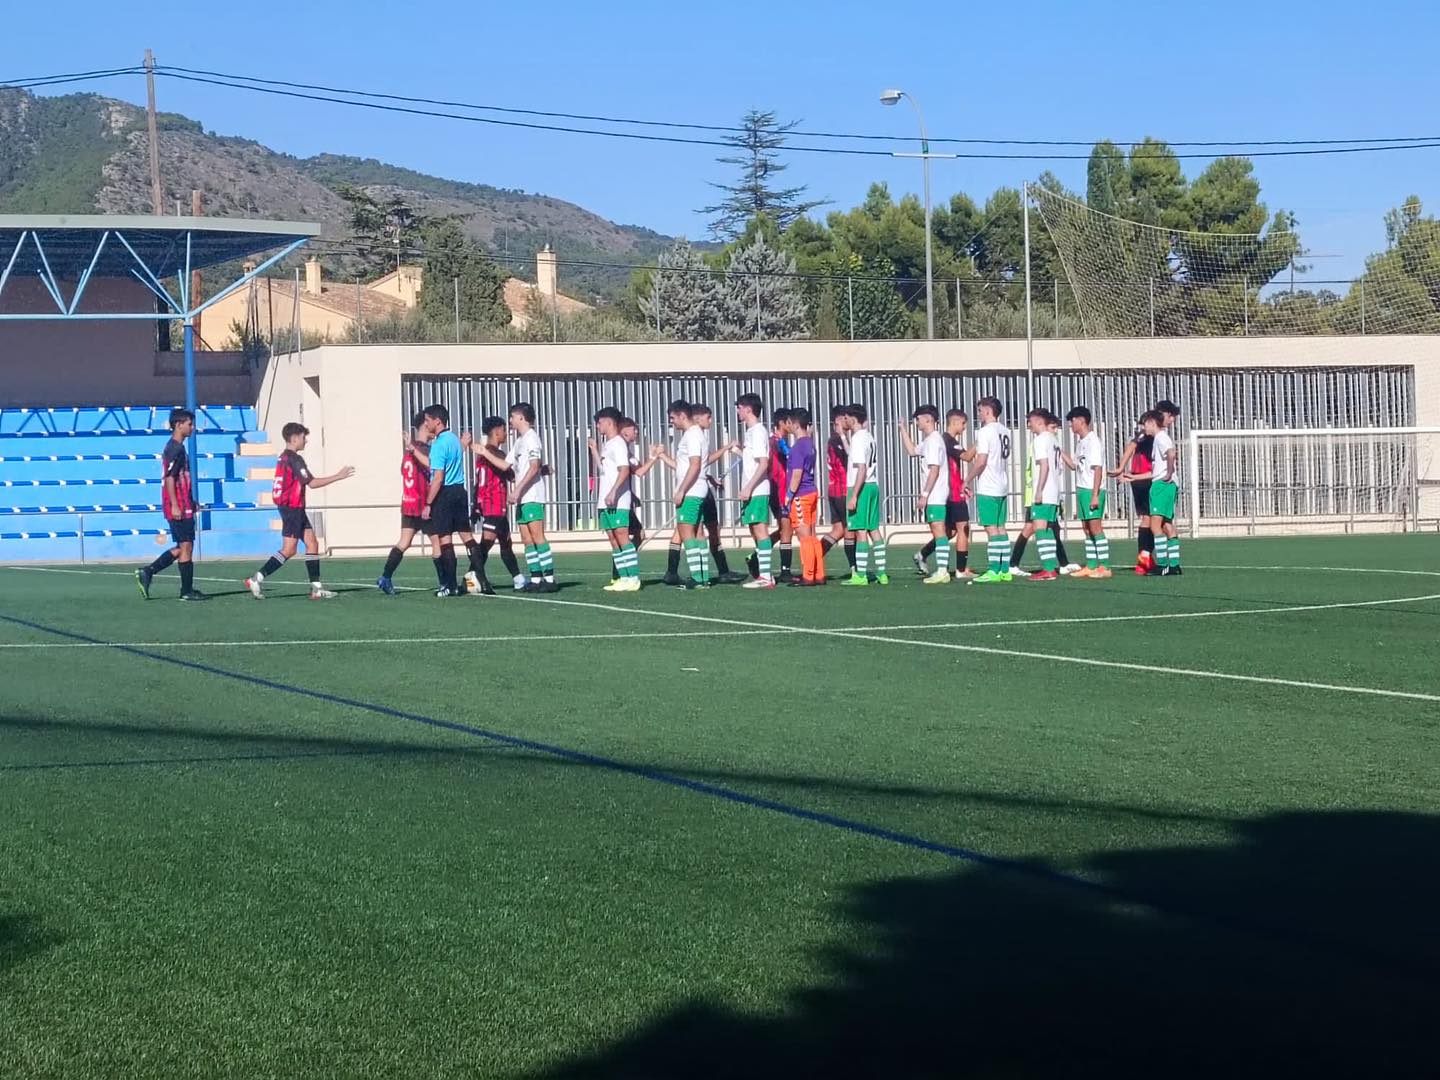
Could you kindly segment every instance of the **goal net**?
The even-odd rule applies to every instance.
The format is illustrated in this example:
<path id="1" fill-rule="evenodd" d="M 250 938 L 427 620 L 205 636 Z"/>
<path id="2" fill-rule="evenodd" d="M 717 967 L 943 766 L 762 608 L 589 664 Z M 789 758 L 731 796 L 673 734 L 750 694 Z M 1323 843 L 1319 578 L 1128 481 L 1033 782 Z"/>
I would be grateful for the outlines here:
<path id="1" fill-rule="evenodd" d="M 1191 534 L 1204 535 L 1394 532 L 1434 528 L 1440 515 L 1440 491 L 1425 481 L 1440 445 L 1440 427 L 1403 428 L 1275 429 L 1192 429 L 1182 447 L 1182 486 L 1188 487 Z"/>

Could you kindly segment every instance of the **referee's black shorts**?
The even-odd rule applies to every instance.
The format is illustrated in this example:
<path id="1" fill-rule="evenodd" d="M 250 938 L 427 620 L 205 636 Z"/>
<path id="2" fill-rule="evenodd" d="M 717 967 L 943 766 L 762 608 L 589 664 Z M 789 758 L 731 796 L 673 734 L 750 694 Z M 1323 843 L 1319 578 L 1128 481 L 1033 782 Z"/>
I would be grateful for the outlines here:
<path id="1" fill-rule="evenodd" d="M 431 513 L 427 525 L 427 532 L 431 535 L 442 538 L 448 537 L 456 533 L 467 533 L 471 532 L 468 499 L 464 485 L 447 485 L 441 489 L 431 506 Z"/>
<path id="2" fill-rule="evenodd" d="M 1150 516 L 1150 501 L 1151 479 L 1131 481 L 1132 493 L 1136 513 L 1141 516 Z"/>

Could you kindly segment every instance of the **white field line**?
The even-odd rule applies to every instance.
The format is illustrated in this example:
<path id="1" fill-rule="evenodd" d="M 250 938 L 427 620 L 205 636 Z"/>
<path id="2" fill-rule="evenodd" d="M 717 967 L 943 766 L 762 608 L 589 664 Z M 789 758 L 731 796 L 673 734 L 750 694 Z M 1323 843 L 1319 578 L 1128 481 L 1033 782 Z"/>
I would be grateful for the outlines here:
<path id="1" fill-rule="evenodd" d="M 931 648 L 994 656 L 1010 659 L 1029 659 L 1086 666 L 1262 685 L 1280 686 L 1329 692 L 1432 702 L 1440 702 L 1440 695 L 1367 687 L 1343 685 L 1232 673 L 1105 660 L 1012 649 L 888 637 L 848 630 L 801 627 L 791 628 L 765 623 L 747 623 L 752 629 L 775 630 L 793 629 L 803 634 L 899 645 L 912 648 Z M 519 602 L 550 604 L 672 619 L 735 625 L 734 621 L 692 614 L 623 607 L 616 605 L 522 595 L 512 598 Z"/>
<path id="2" fill-rule="evenodd" d="M 188 648 L 392 645 L 414 646 L 447 643 L 501 644 L 508 643 L 564 641 L 588 641 L 650 639 L 743 637 L 802 633 L 796 628 L 765 630 L 748 628 L 731 630 L 596 633 L 592 634 L 545 634 L 502 636 L 498 637 L 481 635 L 461 636 L 316 639 L 299 639 L 197 641 L 43 642 L 0 643 L 0 650 Z"/>

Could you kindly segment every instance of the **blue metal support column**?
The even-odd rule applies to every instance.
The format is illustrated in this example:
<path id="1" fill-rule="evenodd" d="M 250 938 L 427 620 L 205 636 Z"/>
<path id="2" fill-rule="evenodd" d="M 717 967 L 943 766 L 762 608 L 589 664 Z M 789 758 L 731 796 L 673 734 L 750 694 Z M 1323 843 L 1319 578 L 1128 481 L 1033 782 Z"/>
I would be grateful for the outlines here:
<path id="1" fill-rule="evenodd" d="M 196 385 L 194 347 L 194 329 L 192 319 L 187 317 L 183 329 L 185 387 L 185 408 L 195 414 L 198 405 Z M 192 490 L 197 489 L 194 479 L 198 477 L 198 434 L 193 430 L 188 446 L 188 450 L 192 475 Z M 198 416 L 195 427 L 198 431 Z"/>

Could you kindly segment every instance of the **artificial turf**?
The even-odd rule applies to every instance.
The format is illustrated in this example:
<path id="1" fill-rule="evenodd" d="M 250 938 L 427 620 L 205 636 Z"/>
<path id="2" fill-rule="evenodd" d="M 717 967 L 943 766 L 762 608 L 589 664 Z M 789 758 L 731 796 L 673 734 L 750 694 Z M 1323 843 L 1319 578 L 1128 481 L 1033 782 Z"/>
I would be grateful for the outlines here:
<path id="1" fill-rule="evenodd" d="M 1430 1029 L 1437 1004 L 1440 819 L 1440 537 L 1220 540 L 1187 544 L 1184 578 L 922 587 L 896 551 L 887 589 L 605 593 L 602 558 L 562 554 L 554 597 L 435 601 L 425 559 L 402 566 L 399 598 L 338 584 L 372 580 L 373 563 L 330 563 L 339 600 L 307 603 L 299 569 L 286 570 L 261 604 L 238 591 L 248 566 L 203 565 L 208 605 L 175 603 L 173 570 L 142 603 L 126 568 L 0 569 L 0 1073 L 21 1076 L 935 1076 L 1420 1074 L 1431 1070 Z"/>

